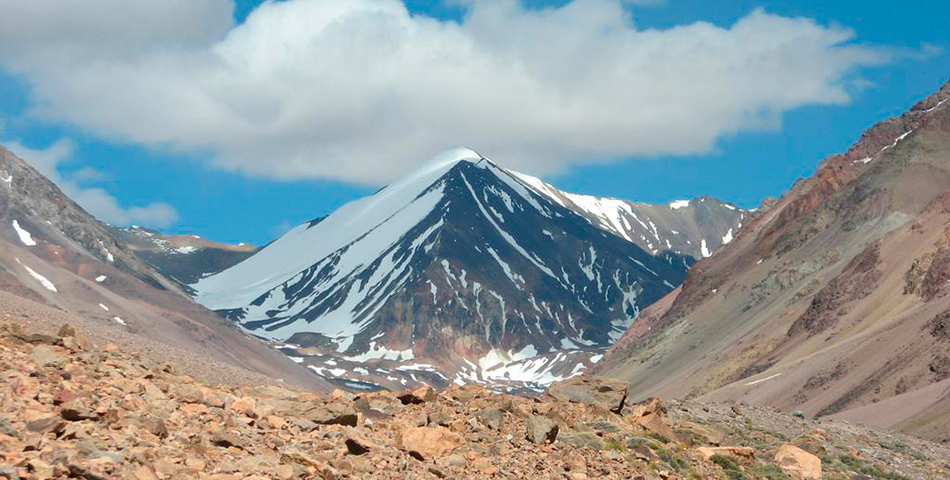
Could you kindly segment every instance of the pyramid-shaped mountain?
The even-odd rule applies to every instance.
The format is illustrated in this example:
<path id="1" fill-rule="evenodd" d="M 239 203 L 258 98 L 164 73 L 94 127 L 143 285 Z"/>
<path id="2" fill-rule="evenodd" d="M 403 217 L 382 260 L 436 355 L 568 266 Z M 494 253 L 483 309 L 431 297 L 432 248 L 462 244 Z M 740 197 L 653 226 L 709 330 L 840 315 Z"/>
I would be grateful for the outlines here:
<path id="1" fill-rule="evenodd" d="M 459 149 L 443 153 L 412 174 L 366 198 L 348 204 L 322 220 L 300 225 L 244 262 L 192 285 L 200 303 L 219 311 L 257 336 L 281 343 L 287 352 L 322 375 L 380 372 L 370 383 L 407 382 L 392 371 L 414 372 L 410 380 L 429 383 L 472 382 L 542 384 L 583 370 L 636 319 L 641 309 L 673 290 L 683 279 L 694 258 L 671 250 L 648 252 L 616 231 L 607 230 L 584 214 L 540 190 L 541 182 L 503 168 L 469 149 Z M 728 205 L 731 225 L 722 225 L 723 232 L 736 228 L 744 213 Z"/>

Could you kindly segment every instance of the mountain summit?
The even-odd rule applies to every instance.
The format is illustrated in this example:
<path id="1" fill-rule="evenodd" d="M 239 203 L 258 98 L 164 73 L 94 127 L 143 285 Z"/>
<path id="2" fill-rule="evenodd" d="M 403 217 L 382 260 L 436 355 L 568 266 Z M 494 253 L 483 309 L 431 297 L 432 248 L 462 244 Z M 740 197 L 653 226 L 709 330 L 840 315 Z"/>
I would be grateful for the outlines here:
<path id="1" fill-rule="evenodd" d="M 662 207 L 567 194 L 529 176 L 508 170 L 469 149 L 455 149 L 436 156 L 416 171 L 368 197 L 347 204 L 324 219 L 300 225 L 238 265 L 191 285 L 199 302 L 222 313 L 257 336 L 277 342 L 284 351 L 323 376 L 366 388 L 395 387 L 413 382 L 437 384 L 480 382 L 535 387 L 583 371 L 635 320 L 640 310 L 680 285 L 694 258 L 673 245 L 696 245 L 705 250 L 730 240 L 746 213 L 708 198 L 691 201 L 720 211 L 697 222 L 698 208 Z M 687 234 L 700 232 L 714 228 L 715 245 Z M 588 208 L 599 203 L 612 206 L 613 210 Z M 631 239 L 635 238 L 653 247 L 649 252 Z M 672 224 L 683 230 L 663 229 Z"/>

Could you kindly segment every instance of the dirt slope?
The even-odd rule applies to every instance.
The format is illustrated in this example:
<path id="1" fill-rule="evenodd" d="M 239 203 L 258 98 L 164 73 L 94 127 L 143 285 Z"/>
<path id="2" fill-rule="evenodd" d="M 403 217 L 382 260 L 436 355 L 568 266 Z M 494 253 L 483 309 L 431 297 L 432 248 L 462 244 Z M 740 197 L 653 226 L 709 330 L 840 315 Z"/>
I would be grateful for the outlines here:
<path id="1" fill-rule="evenodd" d="M 94 218 L 73 202 L 46 178 L 10 152 L 0 147 L 0 290 L 67 314 L 97 321 L 88 325 L 106 329 L 120 328 L 149 342 L 159 342 L 175 348 L 277 379 L 281 378 L 305 388 L 329 390 L 326 383 L 208 310 L 193 302 L 179 287 L 177 283 L 166 278 L 115 239 L 109 227 Z M 8 296 L 0 310 L 19 307 L 20 303 Z"/>
<path id="2" fill-rule="evenodd" d="M 832 415 L 924 388 L 950 377 L 950 336 L 945 335 L 945 314 L 950 308 L 946 288 L 950 267 L 950 83 L 905 114 L 873 126 L 847 153 L 826 159 L 812 178 L 798 182 L 784 197 L 742 229 L 734 242 L 694 267 L 679 294 L 649 329 L 631 329 L 595 371 L 624 379 L 642 387 L 637 394 L 739 401 L 805 411 L 808 416 Z M 923 411 L 907 409 L 907 418 L 891 420 L 890 425 L 947 441 L 947 430 L 920 427 L 946 422 L 948 402 L 942 401 Z"/>

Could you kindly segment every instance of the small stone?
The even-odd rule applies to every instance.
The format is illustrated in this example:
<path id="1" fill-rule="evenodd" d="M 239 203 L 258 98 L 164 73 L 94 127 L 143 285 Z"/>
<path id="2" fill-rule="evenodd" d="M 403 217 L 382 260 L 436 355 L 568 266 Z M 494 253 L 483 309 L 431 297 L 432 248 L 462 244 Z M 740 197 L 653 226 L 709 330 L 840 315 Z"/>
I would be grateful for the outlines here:
<path id="1" fill-rule="evenodd" d="M 285 464 L 281 464 L 275 469 L 275 473 L 278 478 L 282 480 L 288 480 L 294 477 L 294 471 L 292 466 Z"/>
<path id="2" fill-rule="evenodd" d="M 183 384 L 174 389 L 175 395 L 180 402 L 185 403 L 197 404 L 204 402 L 204 397 L 203 393 L 199 387 L 193 384 Z"/>
<path id="3" fill-rule="evenodd" d="M 51 416 L 40 418 L 29 422 L 25 425 L 28 431 L 38 433 L 46 433 L 60 430 L 64 424 L 60 416 Z"/>

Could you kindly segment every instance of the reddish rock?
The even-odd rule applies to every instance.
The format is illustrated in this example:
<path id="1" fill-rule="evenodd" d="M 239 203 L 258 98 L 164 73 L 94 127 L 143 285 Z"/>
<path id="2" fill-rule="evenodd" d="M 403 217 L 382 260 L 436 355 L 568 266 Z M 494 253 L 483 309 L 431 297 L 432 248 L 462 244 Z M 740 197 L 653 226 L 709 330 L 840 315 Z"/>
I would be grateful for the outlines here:
<path id="1" fill-rule="evenodd" d="M 431 387 L 426 385 L 414 389 L 400 394 L 398 398 L 405 405 L 414 404 L 418 404 L 435 401 L 437 397 L 435 390 Z"/>
<path id="2" fill-rule="evenodd" d="M 460 435 L 443 427 L 409 427 L 400 432 L 398 440 L 398 447 L 416 457 L 422 459 L 430 459 L 444 456 L 455 450 L 462 439 Z"/>
<path id="3" fill-rule="evenodd" d="M 790 445 L 784 445 L 779 448 L 774 457 L 775 461 L 783 471 L 794 480 L 804 480 L 811 479 L 818 480 L 822 478 L 822 463 L 820 458 L 797 447 Z"/>

